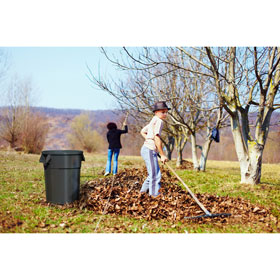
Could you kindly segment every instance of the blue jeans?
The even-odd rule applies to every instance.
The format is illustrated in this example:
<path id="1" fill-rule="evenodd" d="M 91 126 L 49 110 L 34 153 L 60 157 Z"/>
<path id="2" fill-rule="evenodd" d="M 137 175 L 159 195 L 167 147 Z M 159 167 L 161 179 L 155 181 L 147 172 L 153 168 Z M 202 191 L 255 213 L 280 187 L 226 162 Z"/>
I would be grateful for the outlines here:
<path id="1" fill-rule="evenodd" d="M 161 174 L 158 162 L 157 154 L 155 151 L 151 150 L 144 146 L 142 146 L 141 151 L 141 155 L 143 158 L 145 162 L 147 168 L 148 174 L 148 176 L 144 182 L 140 191 L 141 192 L 147 192 L 149 189 L 149 195 L 156 196 L 159 194 L 159 190 L 161 186 L 160 183 L 161 178 Z"/>
<path id="2" fill-rule="evenodd" d="M 110 174 L 111 170 L 111 165 L 112 157 L 114 154 L 113 165 L 113 174 L 115 175 L 117 173 L 118 169 L 118 158 L 120 151 L 120 149 L 119 148 L 115 148 L 113 149 L 108 149 L 108 157 L 106 167 L 106 171 L 104 172 L 109 172 Z"/>

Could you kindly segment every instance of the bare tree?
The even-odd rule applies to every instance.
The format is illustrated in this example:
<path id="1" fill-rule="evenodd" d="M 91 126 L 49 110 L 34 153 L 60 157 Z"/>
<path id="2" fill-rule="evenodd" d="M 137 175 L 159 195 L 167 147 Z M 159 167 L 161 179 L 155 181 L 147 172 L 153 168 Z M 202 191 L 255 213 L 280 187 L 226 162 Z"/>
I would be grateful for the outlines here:
<path id="1" fill-rule="evenodd" d="M 103 48 L 103 52 L 109 60 L 123 70 L 127 70 L 129 72 L 127 81 L 121 81 L 117 83 L 113 81 L 109 82 L 95 75 L 94 76 L 90 70 L 90 78 L 93 83 L 103 90 L 115 97 L 121 109 L 125 110 L 129 109 L 130 114 L 139 125 L 139 129 L 146 122 L 148 122 L 152 115 L 152 107 L 155 101 L 164 100 L 173 105 L 172 106 L 171 115 L 174 107 L 177 103 L 177 111 L 184 115 L 186 106 L 184 98 L 179 98 L 180 93 L 177 85 L 179 82 L 178 77 L 168 69 L 169 65 L 168 64 L 157 67 L 151 67 L 147 65 L 150 61 L 143 67 L 141 60 L 148 57 L 148 49 L 144 49 L 146 53 L 139 61 L 133 57 L 125 50 L 125 55 L 128 55 L 129 61 L 119 63 L 117 59 L 111 60 Z M 178 124 L 171 120 L 169 120 L 166 124 L 162 138 L 170 158 L 174 147 L 176 147 L 178 157 L 177 158 L 177 165 L 182 164 L 182 152 L 188 139 L 187 129 L 184 127 L 178 128 Z M 158 57 L 162 55 L 168 56 L 172 54 L 168 52 L 162 53 L 155 51 L 154 55 Z"/>
<path id="2" fill-rule="evenodd" d="M 206 137 L 205 144 L 201 147 L 196 144 L 196 134 L 199 130 L 207 128 L 207 124 L 212 124 L 214 120 L 213 115 L 217 110 L 216 128 L 221 128 L 224 121 L 223 111 L 218 98 L 216 104 L 211 104 L 208 100 L 213 90 L 209 77 L 200 75 L 203 67 L 196 61 L 188 57 L 183 57 L 180 49 L 172 48 L 141 48 L 139 52 L 135 51 L 130 51 L 124 47 L 124 51 L 126 59 L 120 60 L 114 57 L 110 57 L 104 48 L 102 51 L 107 58 L 120 69 L 129 71 L 129 83 L 120 82 L 120 83 L 113 82 L 110 84 L 101 78 L 97 78 L 90 72 L 92 82 L 99 87 L 115 97 L 121 108 L 132 108 L 138 118 L 145 119 L 151 114 L 146 110 L 151 108 L 155 100 L 168 100 L 172 105 L 172 109 L 170 113 L 170 118 L 165 129 L 167 136 L 162 138 L 169 156 L 171 156 L 170 148 L 176 147 L 177 153 L 177 166 L 181 165 L 182 161 L 182 152 L 189 138 L 191 138 L 192 146 L 192 156 L 195 170 L 205 170 L 207 157 L 210 147 L 212 141 L 211 137 Z M 197 154 L 197 150 L 198 146 L 202 151 L 199 165 Z M 170 141 L 174 138 L 174 143 Z"/>
<path id="3" fill-rule="evenodd" d="M 6 109 L 5 107 L 2 123 L 1 121 L 0 134 L 1 138 L 8 142 L 11 148 L 15 148 L 18 140 L 19 140 L 21 131 L 22 123 L 24 112 L 24 100 L 20 83 L 17 77 L 14 77 L 11 81 L 7 90 L 6 95 L 4 99 L 6 98 Z"/>
<path id="4" fill-rule="evenodd" d="M 178 94 L 175 89 L 176 85 L 176 76 L 171 74 L 171 73 L 163 75 L 159 74 L 162 72 L 168 71 L 168 69 L 143 69 L 132 70 L 136 67 L 132 65 L 136 62 L 132 60 L 132 64 L 128 66 L 129 72 L 128 77 L 126 81 L 121 81 L 117 83 L 113 81 L 106 81 L 99 77 L 98 78 L 90 72 L 90 80 L 101 89 L 115 97 L 119 105 L 122 110 L 129 110 L 130 115 L 134 120 L 136 126 L 140 129 L 145 123 L 149 121 L 152 116 L 152 108 L 155 101 L 164 100 L 174 105 L 176 101 L 172 99 L 178 99 Z M 167 149 L 170 158 L 174 145 L 176 148 L 178 157 L 177 164 L 182 164 L 182 151 L 188 139 L 187 133 L 181 134 L 187 130 L 185 128 L 177 129 L 178 125 L 171 120 L 166 123 L 162 137 L 162 139 Z M 161 66 L 161 68 L 165 68 L 167 67 Z M 157 79 L 153 78 L 157 75 Z M 180 100 L 176 103 L 179 104 Z"/>
<path id="5" fill-rule="evenodd" d="M 173 110 L 171 114 L 171 118 L 177 126 L 177 130 L 182 129 L 183 127 L 184 135 L 191 140 L 192 158 L 195 170 L 205 171 L 206 167 L 206 163 L 211 144 L 213 140 L 211 137 L 211 128 L 215 127 L 218 129 L 222 128 L 225 124 L 226 119 L 219 99 L 216 98 L 215 92 L 215 88 L 211 82 L 210 78 L 205 75 L 198 74 L 203 70 L 201 65 L 187 57 L 187 59 L 180 55 L 176 49 L 172 49 L 173 56 L 166 57 L 167 59 L 161 61 L 160 64 L 168 65 L 168 67 L 173 74 L 179 77 L 181 84 L 177 83 L 174 87 L 174 101 L 176 95 L 179 100 L 177 104 L 172 103 Z M 197 133 L 200 133 L 206 130 L 207 134 L 203 146 L 197 145 Z M 198 159 L 197 148 L 201 148 L 201 153 L 200 162 Z M 179 109 L 182 105 L 183 104 L 184 108 Z M 167 72 L 162 75 L 167 76 Z"/>
<path id="6" fill-rule="evenodd" d="M 237 156 L 240 163 L 241 177 L 241 183 L 256 184 L 260 183 L 263 152 L 268 134 L 271 116 L 274 111 L 280 108 L 279 99 L 280 69 L 280 52 L 279 47 L 239 48 L 234 47 L 220 48 L 207 48 L 196 48 L 197 53 L 204 54 L 203 59 L 200 59 L 198 55 L 193 55 L 188 49 L 180 48 L 183 53 L 190 58 L 203 66 L 205 74 L 214 80 L 216 87 L 216 91 L 222 103 L 224 109 L 228 112 L 231 122 L 231 127 Z M 256 120 L 254 125 L 250 125 L 249 113 L 256 112 L 257 114 Z"/>
<path id="7" fill-rule="evenodd" d="M 6 92 L 6 107 L 5 107 L 2 121 L 0 125 L 0 137 L 10 144 L 11 149 L 19 146 L 27 152 L 34 152 L 38 153 L 43 146 L 46 136 L 47 129 L 44 117 L 39 114 L 36 114 L 37 124 L 34 120 L 35 114 L 31 110 L 31 106 L 36 97 L 36 92 L 37 92 L 30 79 L 20 80 L 16 75 L 11 81 Z"/>

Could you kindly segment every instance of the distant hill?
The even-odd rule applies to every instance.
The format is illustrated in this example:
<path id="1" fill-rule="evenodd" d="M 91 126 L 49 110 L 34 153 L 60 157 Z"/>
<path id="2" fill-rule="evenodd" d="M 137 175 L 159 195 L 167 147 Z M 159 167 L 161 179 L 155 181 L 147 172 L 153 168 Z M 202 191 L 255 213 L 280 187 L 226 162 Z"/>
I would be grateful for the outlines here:
<path id="1" fill-rule="evenodd" d="M 67 138 L 67 134 L 71 131 L 70 126 L 71 122 L 74 118 L 82 113 L 88 112 L 93 120 L 93 127 L 103 138 L 106 147 L 107 147 L 106 135 L 107 131 L 106 125 L 108 122 L 115 121 L 120 128 L 122 117 L 120 111 L 114 110 L 94 110 L 60 109 L 41 107 L 32 107 L 33 111 L 46 115 L 48 119 L 50 127 L 44 148 L 44 150 L 69 149 L 70 147 Z M 237 160 L 231 130 L 229 127 L 220 131 L 220 143 L 213 142 L 209 154 L 209 159 L 218 160 Z M 280 156 L 280 148 L 278 148 L 280 140 L 280 113 L 274 112 L 272 116 L 269 137 L 265 149 L 264 158 L 264 162 L 279 162 Z M 143 139 L 137 131 L 133 132 L 129 126 L 129 134 L 122 136 L 122 140 L 123 148 L 120 154 L 127 155 L 140 155 L 140 150 L 143 143 Z M 189 141 L 184 149 L 183 158 L 191 158 L 191 149 Z M 250 115 L 250 123 L 253 123 L 256 117 L 256 113 Z M 0 122 L 3 110 L 0 106 Z M 198 144 L 202 144 L 200 137 L 197 138 Z M 104 152 L 105 154 L 108 148 L 104 148 Z M 173 157 L 176 156 L 176 152 L 174 152 Z M 4 144 L 0 142 L 0 146 Z"/>
<path id="2" fill-rule="evenodd" d="M 39 112 L 51 117 L 57 117 L 62 116 L 66 118 L 68 117 L 71 118 L 81 114 L 87 112 L 93 115 L 93 116 L 97 121 L 114 119 L 120 113 L 116 110 L 90 110 L 70 109 L 61 109 L 42 107 L 32 107 L 33 112 Z"/>
<path id="3" fill-rule="evenodd" d="M 69 144 L 67 140 L 67 134 L 71 132 L 70 124 L 75 117 L 83 113 L 89 113 L 90 117 L 94 120 L 93 124 L 93 128 L 99 132 L 100 134 L 104 136 L 104 128 L 107 123 L 111 121 L 117 121 L 120 115 L 120 112 L 116 110 L 93 110 L 65 109 L 60 109 L 41 107 L 33 107 L 32 110 L 46 115 L 49 120 L 50 128 L 46 141 L 44 149 L 46 150 L 57 149 L 70 149 Z"/>
<path id="4" fill-rule="evenodd" d="M 61 149 L 69 149 L 69 144 L 67 140 L 67 134 L 70 133 L 70 124 L 73 119 L 77 116 L 81 114 L 86 112 L 90 114 L 90 117 L 94 120 L 93 124 L 93 128 L 97 130 L 101 135 L 102 133 L 105 138 L 104 134 L 104 130 L 105 126 L 108 122 L 113 121 L 117 122 L 120 117 L 121 112 L 114 110 L 96 110 L 88 111 L 90 110 L 68 109 L 61 109 L 41 107 L 33 107 L 30 109 L 34 112 L 38 112 L 47 116 L 49 123 L 50 127 L 44 148 L 44 150 Z M 0 121 L 4 108 L 5 107 L 0 107 Z"/>

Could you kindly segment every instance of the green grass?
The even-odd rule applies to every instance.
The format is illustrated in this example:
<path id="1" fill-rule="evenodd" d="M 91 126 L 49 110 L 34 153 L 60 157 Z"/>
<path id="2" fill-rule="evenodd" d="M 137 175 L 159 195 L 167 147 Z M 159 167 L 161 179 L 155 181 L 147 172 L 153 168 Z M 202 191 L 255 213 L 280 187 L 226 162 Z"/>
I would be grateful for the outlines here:
<path id="1" fill-rule="evenodd" d="M 100 215 L 85 209 L 66 208 L 61 206 L 48 206 L 45 202 L 45 190 L 43 165 L 39 161 L 40 155 L 30 155 L 0 151 L 0 158 L 0 223 L 0 232 L 33 233 L 95 233 L 96 225 L 100 222 L 96 232 L 107 233 L 220 233 L 248 233 L 267 232 L 263 224 L 237 224 L 219 225 L 210 223 L 200 224 L 193 222 L 169 222 L 164 220 L 154 221 L 138 220 L 133 218 L 107 215 Z M 261 184 L 256 186 L 243 185 L 239 184 L 240 179 L 239 166 L 237 162 L 207 161 L 207 172 L 198 172 L 191 170 L 176 170 L 179 175 L 194 192 L 204 192 L 235 197 L 242 197 L 254 203 L 260 204 L 270 209 L 275 216 L 280 217 L 280 164 L 263 164 Z M 101 177 L 106 163 L 106 156 L 85 154 L 86 161 L 82 162 L 81 175 L 81 184 L 93 179 Z M 120 156 L 119 163 L 119 169 L 138 167 L 142 167 L 144 163 L 140 157 Z M 171 162 L 171 166 L 175 167 L 175 162 Z M 272 232 L 277 232 L 275 226 Z"/>

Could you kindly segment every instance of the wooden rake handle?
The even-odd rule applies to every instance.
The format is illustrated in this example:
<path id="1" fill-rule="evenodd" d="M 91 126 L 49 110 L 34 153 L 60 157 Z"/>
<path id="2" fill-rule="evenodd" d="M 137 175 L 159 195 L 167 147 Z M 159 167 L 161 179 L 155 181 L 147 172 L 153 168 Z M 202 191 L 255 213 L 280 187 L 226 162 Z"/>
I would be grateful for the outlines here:
<path id="1" fill-rule="evenodd" d="M 126 115 L 124 121 L 124 123 L 126 123 L 128 118 L 129 112 L 127 110 Z"/>
<path id="2" fill-rule="evenodd" d="M 187 190 L 192 197 L 203 211 L 204 211 L 206 215 L 211 215 L 211 214 L 203 205 L 197 198 L 190 189 L 180 177 L 171 166 L 167 163 L 165 163 L 167 166 L 171 171 L 178 179 L 183 185 Z"/>

